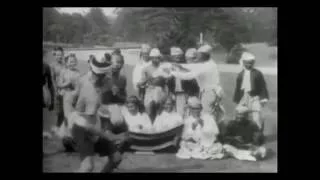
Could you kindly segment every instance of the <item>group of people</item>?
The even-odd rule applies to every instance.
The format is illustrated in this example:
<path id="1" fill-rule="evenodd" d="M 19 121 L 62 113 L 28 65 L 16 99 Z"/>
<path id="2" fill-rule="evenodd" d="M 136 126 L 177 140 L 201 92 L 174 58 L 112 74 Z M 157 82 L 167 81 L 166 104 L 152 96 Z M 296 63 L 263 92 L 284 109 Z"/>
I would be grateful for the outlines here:
<path id="1" fill-rule="evenodd" d="M 179 126 L 183 125 L 183 131 L 179 144 L 179 148 L 176 157 L 186 159 L 190 158 L 203 159 L 220 159 L 227 156 L 231 156 L 243 160 L 250 160 L 254 161 L 265 156 L 266 151 L 264 147 L 263 122 L 260 116 L 261 108 L 268 100 L 268 93 L 262 73 L 253 67 L 255 58 L 250 52 L 243 53 L 240 60 L 244 68 L 237 77 L 234 100 L 237 104 L 235 120 L 229 121 L 224 119 L 225 112 L 221 102 L 223 95 L 218 68 L 211 56 L 213 47 L 205 44 L 197 49 L 193 48 L 188 49 L 185 54 L 180 47 L 171 47 L 170 52 L 170 57 L 164 57 L 158 48 L 152 48 L 147 44 L 142 44 L 140 54 L 140 59 L 134 68 L 132 76 L 133 87 L 138 91 L 138 96 L 128 96 L 126 91 L 127 83 L 127 77 L 121 73 L 124 63 L 124 57 L 119 49 L 114 50 L 111 54 L 107 53 L 100 59 L 91 54 L 88 61 L 89 71 L 83 75 L 76 69 L 77 59 L 74 53 L 64 57 L 64 52 L 62 48 L 56 48 L 54 52 L 56 59 L 50 66 L 45 63 L 43 67 L 44 83 L 44 99 L 43 104 L 52 110 L 54 103 L 57 114 L 57 124 L 52 129 L 53 133 L 61 137 L 66 147 L 72 147 L 80 153 L 81 164 L 78 172 L 90 172 L 94 169 L 93 156 L 97 154 L 110 157 L 101 172 L 111 172 L 120 163 L 123 152 L 130 142 L 129 132 L 136 132 L 150 134 L 164 132 Z M 47 98 L 50 93 L 52 98 Z"/>

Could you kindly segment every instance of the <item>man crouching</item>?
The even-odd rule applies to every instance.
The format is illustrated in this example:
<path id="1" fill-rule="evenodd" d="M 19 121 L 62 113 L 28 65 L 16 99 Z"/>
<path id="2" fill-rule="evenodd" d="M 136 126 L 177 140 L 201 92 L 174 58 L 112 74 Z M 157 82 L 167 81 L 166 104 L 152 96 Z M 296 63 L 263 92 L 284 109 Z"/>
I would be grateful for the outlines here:
<path id="1" fill-rule="evenodd" d="M 94 59 L 90 63 L 91 69 L 88 73 L 81 77 L 75 88 L 72 100 L 77 100 L 75 110 L 70 108 L 69 112 L 66 112 L 68 127 L 71 131 L 72 136 L 76 145 L 76 149 L 80 154 L 81 164 L 79 170 L 76 172 L 92 172 L 94 168 L 93 156 L 98 153 L 101 156 L 108 156 L 108 162 L 100 172 L 111 172 L 117 167 L 121 160 L 121 154 L 116 146 L 114 142 L 122 138 L 107 130 L 107 131 L 102 130 L 101 123 L 97 115 L 98 109 L 101 104 L 101 96 L 103 92 L 110 91 L 110 79 L 106 76 L 106 72 L 109 70 L 108 63 Z"/>

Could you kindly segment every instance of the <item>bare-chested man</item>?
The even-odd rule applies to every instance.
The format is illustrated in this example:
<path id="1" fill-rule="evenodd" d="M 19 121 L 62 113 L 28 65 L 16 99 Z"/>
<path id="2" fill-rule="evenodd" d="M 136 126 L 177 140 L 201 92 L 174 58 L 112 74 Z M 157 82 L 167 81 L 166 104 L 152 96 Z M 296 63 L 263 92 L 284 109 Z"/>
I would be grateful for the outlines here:
<path id="1" fill-rule="evenodd" d="M 93 59 L 90 62 L 91 70 L 86 74 L 80 78 L 73 95 L 77 101 L 74 111 L 66 112 L 68 119 L 68 128 L 71 129 L 71 133 L 75 143 L 80 154 L 81 164 L 79 172 L 92 172 L 94 168 L 93 158 L 97 153 L 101 156 L 108 156 L 108 162 L 100 172 L 111 172 L 121 162 L 121 155 L 114 141 L 121 141 L 122 137 L 115 135 L 102 127 L 103 122 L 100 122 L 100 118 L 98 118 L 97 112 L 101 105 L 102 95 L 106 92 L 111 90 L 110 79 L 106 75 L 109 69 L 107 62 L 104 62 Z M 68 106 L 73 106 L 70 102 Z"/>
<path id="2" fill-rule="evenodd" d="M 57 116 L 56 126 L 52 128 L 52 131 L 56 133 L 59 128 L 63 122 L 64 121 L 63 104 L 63 97 L 60 90 L 62 90 L 57 86 L 58 80 L 59 82 L 61 72 L 65 69 L 64 56 L 64 51 L 62 47 L 57 47 L 54 53 L 56 61 L 51 64 L 52 79 L 55 91 L 55 105 Z"/>
<path id="3" fill-rule="evenodd" d="M 164 69 L 166 68 L 162 68 L 165 64 L 161 64 L 161 54 L 159 50 L 160 49 L 155 48 L 150 51 L 150 56 L 152 63 L 143 69 L 141 81 L 138 83 L 138 87 L 146 87 L 144 102 L 147 114 L 149 115 L 151 120 L 154 121 L 155 118 L 157 114 L 161 113 L 161 108 L 166 99 L 168 95 L 168 93 L 166 89 L 166 79 L 169 78 L 169 73 L 165 72 Z"/>

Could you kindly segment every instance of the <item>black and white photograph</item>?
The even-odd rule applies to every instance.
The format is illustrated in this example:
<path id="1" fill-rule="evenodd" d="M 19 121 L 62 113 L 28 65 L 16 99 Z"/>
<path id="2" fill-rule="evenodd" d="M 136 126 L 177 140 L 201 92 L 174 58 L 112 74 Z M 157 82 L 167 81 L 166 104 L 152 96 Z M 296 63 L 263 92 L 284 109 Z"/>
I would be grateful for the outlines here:
<path id="1" fill-rule="evenodd" d="M 173 173 L 278 173 L 278 102 L 277 21 L 277 7 L 93 7 L 43 7 L 43 26 L 42 45 L 43 49 L 42 68 L 42 125 L 43 173 Z"/>

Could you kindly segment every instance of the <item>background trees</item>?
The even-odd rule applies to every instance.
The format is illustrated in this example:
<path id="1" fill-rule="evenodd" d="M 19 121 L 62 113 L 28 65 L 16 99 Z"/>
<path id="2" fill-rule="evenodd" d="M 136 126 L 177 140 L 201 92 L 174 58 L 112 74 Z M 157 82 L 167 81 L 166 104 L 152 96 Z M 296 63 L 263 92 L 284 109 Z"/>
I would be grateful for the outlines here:
<path id="1" fill-rule="evenodd" d="M 59 42 L 81 44 L 92 44 L 111 45 L 117 41 L 145 42 L 149 42 L 161 48 L 165 53 L 169 50 L 165 48 L 175 45 L 182 47 L 184 49 L 198 46 L 200 32 L 204 34 L 204 39 L 211 44 L 220 44 L 229 52 L 236 43 L 243 42 L 267 42 L 276 43 L 277 35 L 277 8 L 118 8 L 115 10 L 117 14 L 116 18 L 107 17 L 103 12 L 101 8 L 90 8 L 89 12 L 84 15 L 75 13 L 71 14 L 60 13 L 56 8 L 43 8 L 43 37 L 45 41 Z"/>

